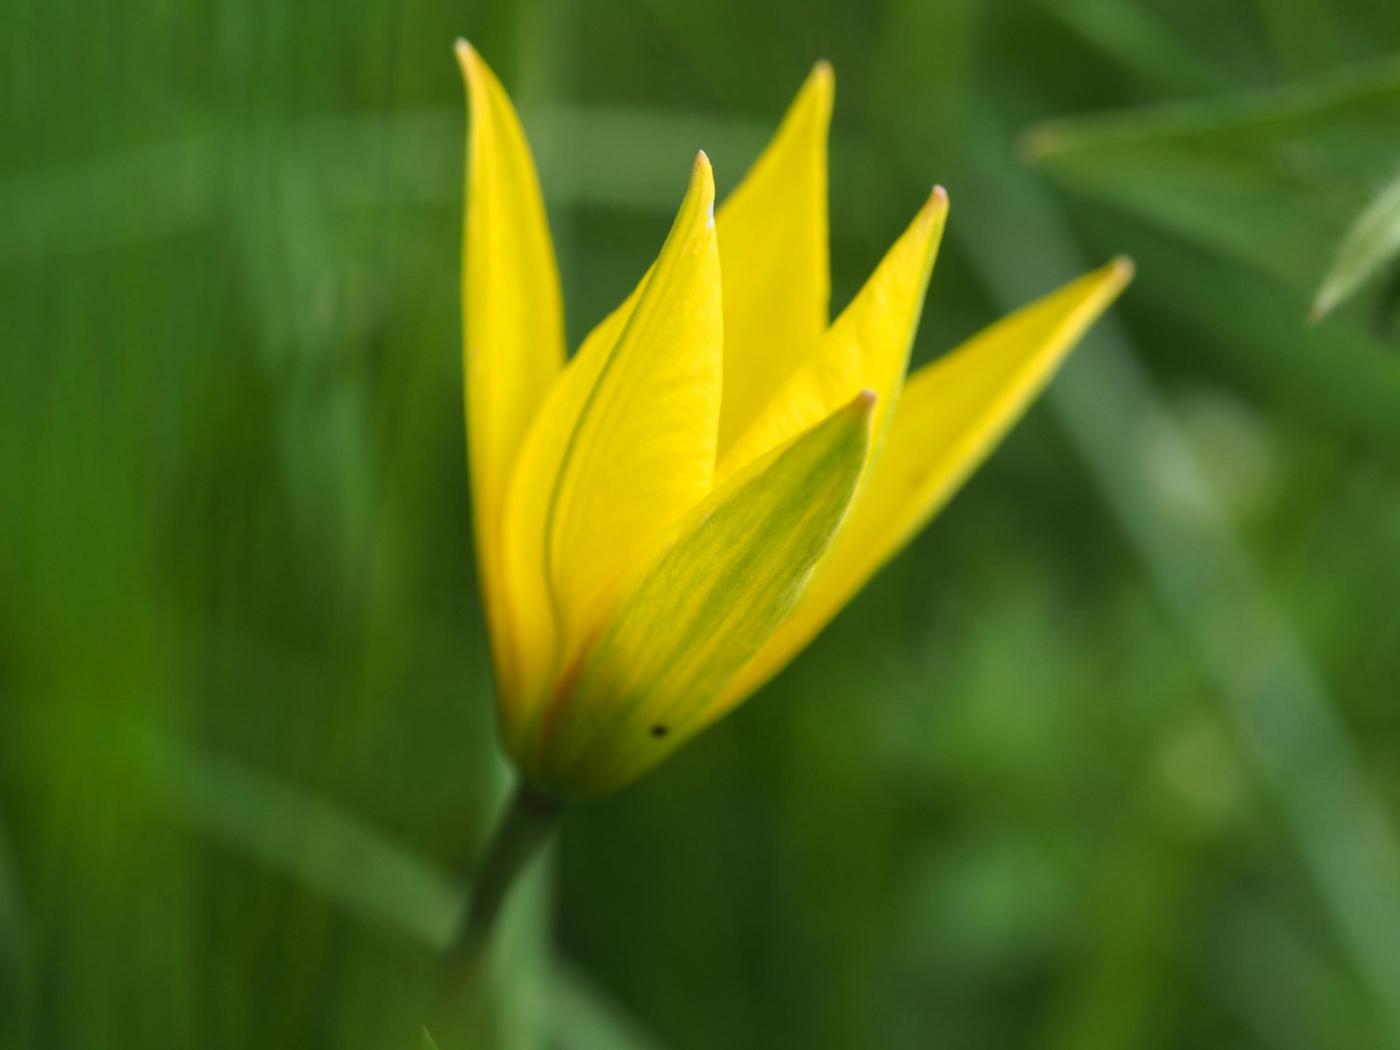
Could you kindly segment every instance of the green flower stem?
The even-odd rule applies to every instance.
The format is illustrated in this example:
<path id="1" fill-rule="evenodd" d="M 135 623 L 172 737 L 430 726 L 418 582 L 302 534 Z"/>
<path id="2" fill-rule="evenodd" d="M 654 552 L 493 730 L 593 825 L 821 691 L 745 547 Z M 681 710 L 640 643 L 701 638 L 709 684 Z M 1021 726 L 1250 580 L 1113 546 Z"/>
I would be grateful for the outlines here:
<path id="1" fill-rule="evenodd" d="M 562 812 L 562 803 L 539 792 L 520 780 L 488 845 L 477 873 L 468 907 L 448 953 L 449 961 L 469 974 L 474 973 L 512 887 L 549 839 Z"/>

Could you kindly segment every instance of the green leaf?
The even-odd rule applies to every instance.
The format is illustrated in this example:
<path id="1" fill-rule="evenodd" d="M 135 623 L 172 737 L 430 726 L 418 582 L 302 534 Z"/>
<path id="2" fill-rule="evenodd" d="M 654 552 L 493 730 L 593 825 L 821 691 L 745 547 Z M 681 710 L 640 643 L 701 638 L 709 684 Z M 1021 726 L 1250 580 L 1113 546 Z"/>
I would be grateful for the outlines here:
<path id="1" fill-rule="evenodd" d="M 1134 110 L 1110 115 L 1054 121 L 1033 128 L 1023 141 L 1026 154 L 1036 164 L 1066 184 L 1145 217 L 1170 230 L 1271 275 L 1301 293 L 1312 295 L 1325 259 L 1343 231 L 1379 185 L 1392 176 L 1400 153 L 1400 61 L 1391 61 L 1269 92 Z"/>
<path id="2" fill-rule="evenodd" d="M 1310 313 L 1310 320 L 1320 321 L 1341 302 L 1353 294 L 1359 286 L 1400 253 L 1400 175 L 1393 179 L 1357 218 L 1344 237 L 1331 267 L 1320 285 Z"/>
<path id="3" fill-rule="evenodd" d="M 428 1030 L 425 1026 L 422 1030 L 421 1050 L 439 1050 L 438 1046 Z"/>

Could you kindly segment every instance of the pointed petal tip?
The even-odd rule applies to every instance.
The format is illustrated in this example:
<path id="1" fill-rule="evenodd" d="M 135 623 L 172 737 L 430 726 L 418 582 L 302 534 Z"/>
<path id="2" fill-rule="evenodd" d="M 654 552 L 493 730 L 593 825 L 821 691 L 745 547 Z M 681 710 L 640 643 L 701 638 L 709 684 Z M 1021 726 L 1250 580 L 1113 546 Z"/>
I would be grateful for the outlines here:
<path id="1" fill-rule="evenodd" d="M 1134 278 L 1136 271 L 1135 263 L 1131 258 L 1125 255 L 1121 255 L 1112 259 L 1105 269 L 1112 276 L 1117 287 L 1121 288 L 1127 285 Z"/>
<path id="2" fill-rule="evenodd" d="M 828 125 L 834 101 L 834 71 L 832 65 L 826 59 L 819 59 L 813 66 L 801 86 L 788 114 L 803 113 L 807 119 L 817 121 L 819 125 Z"/>
<path id="3" fill-rule="evenodd" d="M 713 224 L 713 215 L 715 191 L 712 166 L 709 158 L 705 150 L 699 149 L 693 163 L 688 194 L 699 193 L 706 202 L 710 212 L 710 223 Z"/>
<path id="4" fill-rule="evenodd" d="M 454 42 L 454 52 L 465 84 L 471 93 L 489 90 L 486 86 L 494 79 L 494 75 L 485 61 L 472 44 L 465 37 L 459 37 Z"/>
<path id="5" fill-rule="evenodd" d="M 454 52 L 460 67 L 464 74 L 470 74 L 471 67 L 480 59 L 477 53 L 470 43 L 463 37 L 458 37 L 454 42 Z"/>
<path id="6" fill-rule="evenodd" d="M 941 229 L 948 217 L 948 190 L 935 185 L 914 218 L 914 226 L 923 228 L 926 235 L 934 235 L 936 231 Z"/>
<path id="7" fill-rule="evenodd" d="M 940 184 L 935 184 L 932 189 L 923 209 L 925 215 L 930 217 L 946 215 L 949 205 L 949 197 L 945 188 Z"/>
<path id="8" fill-rule="evenodd" d="M 864 388 L 858 392 L 851 404 L 859 411 L 867 413 L 872 411 L 878 400 L 878 396 L 875 390 L 868 388 Z"/>

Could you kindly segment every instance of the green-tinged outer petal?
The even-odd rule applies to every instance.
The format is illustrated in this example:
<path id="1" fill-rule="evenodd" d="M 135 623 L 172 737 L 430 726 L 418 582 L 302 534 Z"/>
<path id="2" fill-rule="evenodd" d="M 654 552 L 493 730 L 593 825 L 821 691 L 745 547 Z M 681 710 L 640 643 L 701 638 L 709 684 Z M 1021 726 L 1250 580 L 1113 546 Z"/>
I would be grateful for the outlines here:
<path id="1" fill-rule="evenodd" d="M 873 390 L 878 398 L 873 425 L 872 455 L 879 449 L 900 391 L 947 214 L 947 196 L 942 187 L 935 187 L 929 198 L 853 300 L 827 332 L 816 351 L 803 362 L 722 458 L 716 475 L 722 479 L 821 420 L 863 388 Z"/>
<path id="2" fill-rule="evenodd" d="M 538 785 L 560 794 L 591 796 L 607 793 L 636 778 L 713 720 L 713 700 L 792 608 L 845 513 L 865 461 L 875 396 L 866 390 L 845 407 L 721 487 L 687 519 L 678 536 L 629 593 L 603 636 L 586 648 L 543 714 L 525 771 Z"/>
<path id="3" fill-rule="evenodd" d="M 500 83 L 482 59 L 465 41 L 458 41 L 457 54 L 467 84 L 470 106 L 463 275 L 465 396 L 479 569 L 500 693 L 510 695 L 517 673 L 509 630 L 501 562 L 501 529 L 508 474 L 531 420 L 565 360 L 562 306 L 556 263 L 535 168 L 520 123 Z"/>
<path id="4" fill-rule="evenodd" d="M 1067 353 L 1132 278 L 1131 262 L 1121 259 L 1081 278 L 982 331 L 958 349 L 918 371 L 907 383 L 887 440 L 850 513 L 795 610 L 717 700 L 709 715 L 716 717 L 767 681 L 813 638 L 878 568 L 891 558 L 948 500 L 994 447 L 1052 375 Z"/>
<path id="5" fill-rule="evenodd" d="M 574 651 L 608 609 L 616 582 L 656 554 L 679 520 L 712 490 L 723 350 L 719 261 L 713 221 L 713 182 L 709 162 L 702 152 L 696 160 L 689 189 L 661 253 L 637 291 L 593 332 L 570 364 L 532 428 L 512 479 L 506 526 L 506 561 L 524 667 L 520 691 L 506 706 L 506 737 L 514 752 L 564 653 Z"/>
<path id="6" fill-rule="evenodd" d="M 829 282 L 827 199 L 827 141 L 834 91 L 834 77 L 830 65 L 822 61 L 814 68 L 786 114 L 775 137 L 718 212 L 718 232 L 725 287 L 724 318 L 726 336 L 722 410 L 719 441 L 721 455 L 795 369 L 817 347 L 828 322 Z"/>

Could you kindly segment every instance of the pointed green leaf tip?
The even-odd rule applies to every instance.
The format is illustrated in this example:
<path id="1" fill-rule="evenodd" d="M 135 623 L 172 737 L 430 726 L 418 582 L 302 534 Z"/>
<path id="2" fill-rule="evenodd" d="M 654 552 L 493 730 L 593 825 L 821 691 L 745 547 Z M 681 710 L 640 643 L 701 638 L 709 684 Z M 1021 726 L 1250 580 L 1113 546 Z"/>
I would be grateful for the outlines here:
<path id="1" fill-rule="evenodd" d="M 1356 219 L 1344 237 L 1331 266 L 1320 285 L 1309 314 L 1309 322 L 1316 323 L 1320 321 L 1382 267 L 1400 255 L 1400 175 L 1397 175 Z"/>
<path id="2" fill-rule="evenodd" d="M 422 1028 L 421 1050 L 439 1050 L 438 1046 L 426 1027 Z"/>
<path id="3" fill-rule="evenodd" d="M 718 716 L 717 700 L 728 682 L 788 614 L 843 517 L 865 460 L 876 394 L 863 389 L 849 404 L 726 482 L 683 523 L 671 545 L 645 571 L 601 638 L 577 659 L 575 677 L 545 710 L 531 779 L 549 790 L 572 796 L 602 795 L 637 777 Z"/>

